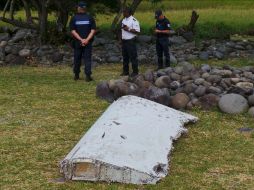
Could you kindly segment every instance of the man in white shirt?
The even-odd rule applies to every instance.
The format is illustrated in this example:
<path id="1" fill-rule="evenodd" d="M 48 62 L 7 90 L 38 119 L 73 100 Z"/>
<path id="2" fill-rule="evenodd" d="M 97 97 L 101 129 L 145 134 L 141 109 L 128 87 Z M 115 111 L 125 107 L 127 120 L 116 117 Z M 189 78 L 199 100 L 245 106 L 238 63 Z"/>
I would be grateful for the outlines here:
<path id="1" fill-rule="evenodd" d="M 120 75 L 123 76 L 129 75 L 129 64 L 130 60 L 132 64 L 132 69 L 133 71 L 131 75 L 131 77 L 137 76 L 139 72 L 138 65 L 137 55 L 136 38 L 137 34 L 140 33 L 140 26 L 138 21 L 132 16 L 132 12 L 130 8 L 126 8 L 123 12 L 124 19 L 122 21 L 122 45 L 123 65 L 123 73 Z"/>

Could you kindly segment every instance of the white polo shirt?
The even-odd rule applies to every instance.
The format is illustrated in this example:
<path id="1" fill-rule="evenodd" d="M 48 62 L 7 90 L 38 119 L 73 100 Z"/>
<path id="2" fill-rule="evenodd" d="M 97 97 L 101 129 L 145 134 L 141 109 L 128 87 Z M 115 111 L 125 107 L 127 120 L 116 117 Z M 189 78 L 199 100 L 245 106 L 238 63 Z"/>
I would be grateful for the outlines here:
<path id="1" fill-rule="evenodd" d="M 129 29 L 134 29 L 138 32 L 140 32 L 140 26 L 138 21 L 132 16 L 131 16 L 127 18 L 124 18 L 122 21 L 122 27 L 126 26 L 124 25 L 128 26 Z M 126 31 L 122 29 L 122 39 L 124 40 L 128 40 L 132 39 L 137 36 L 137 35 L 131 32 L 127 31 Z"/>

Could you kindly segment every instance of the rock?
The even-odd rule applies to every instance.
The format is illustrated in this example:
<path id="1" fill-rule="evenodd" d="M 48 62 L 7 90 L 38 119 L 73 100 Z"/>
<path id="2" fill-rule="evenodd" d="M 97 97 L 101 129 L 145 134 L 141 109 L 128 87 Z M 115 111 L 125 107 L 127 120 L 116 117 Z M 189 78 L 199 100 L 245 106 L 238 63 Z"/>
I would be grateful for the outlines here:
<path id="1" fill-rule="evenodd" d="M 195 79 L 194 83 L 197 85 L 202 85 L 205 81 L 206 80 L 202 78 L 199 78 Z"/>
<path id="2" fill-rule="evenodd" d="M 253 117 L 254 117 L 254 107 L 251 107 L 248 112 L 249 115 Z"/>
<path id="3" fill-rule="evenodd" d="M 205 72 L 209 73 L 211 70 L 211 69 L 210 65 L 205 64 L 201 66 L 201 69 L 204 73 Z"/>
<path id="4" fill-rule="evenodd" d="M 103 81 L 99 83 L 96 88 L 96 96 L 107 101 L 111 103 L 112 102 L 114 101 L 114 96 L 113 92 L 109 89 L 109 86 L 107 82 L 105 81 Z"/>
<path id="5" fill-rule="evenodd" d="M 253 83 L 247 82 L 240 82 L 236 84 L 237 87 L 248 90 L 249 89 L 253 89 L 254 85 L 253 87 Z"/>
<path id="6" fill-rule="evenodd" d="M 144 35 L 140 35 L 137 37 L 137 41 L 141 43 L 150 43 L 152 40 L 152 36 Z"/>
<path id="7" fill-rule="evenodd" d="M 248 102 L 250 106 L 254 106 L 254 95 L 252 95 L 248 97 Z"/>
<path id="8" fill-rule="evenodd" d="M 108 83 L 109 87 L 110 90 L 114 91 L 116 87 L 117 83 L 124 83 L 125 81 L 121 79 L 115 80 L 112 79 L 112 81 L 111 79 Z"/>
<path id="9" fill-rule="evenodd" d="M 178 66 L 174 68 L 174 72 L 179 75 L 181 75 L 183 72 L 183 68 L 184 67 Z"/>
<path id="10" fill-rule="evenodd" d="M 9 33 L 0 33 L 0 42 L 4 41 L 8 41 L 10 38 L 10 37 Z"/>
<path id="11" fill-rule="evenodd" d="M 218 75 L 210 75 L 206 80 L 211 83 L 219 83 L 221 81 L 222 77 Z"/>
<path id="12" fill-rule="evenodd" d="M 29 57 L 31 55 L 31 51 L 28 49 L 23 49 L 19 51 L 19 56 L 24 57 Z"/>
<path id="13" fill-rule="evenodd" d="M 170 102 L 170 95 L 168 89 L 165 88 L 163 89 L 158 88 L 154 86 L 150 86 L 147 90 L 145 90 L 144 94 L 144 98 L 148 99 L 155 102 L 168 106 Z"/>
<path id="14" fill-rule="evenodd" d="M 187 42 L 182 36 L 173 36 L 169 38 L 169 41 L 171 45 L 181 45 Z"/>
<path id="15" fill-rule="evenodd" d="M 197 87 L 195 85 L 191 84 L 188 84 L 184 86 L 183 91 L 187 94 L 193 93 L 195 91 Z"/>
<path id="16" fill-rule="evenodd" d="M 178 62 L 175 56 L 171 54 L 170 57 L 170 64 L 177 64 Z"/>
<path id="17" fill-rule="evenodd" d="M 204 95 L 205 95 L 207 88 L 203 86 L 199 86 L 195 91 L 194 94 L 199 97 L 203 96 Z"/>
<path id="18" fill-rule="evenodd" d="M 154 75 L 152 70 L 147 70 L 144 75 L 144 79 L 147 81 L 152 82 L 154 81 Z"/>
<path id="19" fill-rule="evenodd" d="M 191 63 L 184 61 L 182 62 L 181 62 L 177 65 L 180 67 L 182 67 L 182 71 L 183 69 L 182 73 L 185 73 L 183 74 L 191 72 L 194 68 L 194 67 Z"/>
<path id="20" fill-rule="evenodd" d="M 231 78 L 231 82 L 235 84 L 236 84 L 240 82 L 240 79 L 238 78 Z"/>
<path id="21" fill-rule="evenodd" d="M 219 107 L 223 112 L 231 114 L 237 114 L 245 112 L 248 108 L 249 107 L 248 104 L 247 100 L 242 96 L 238 94 L 227 94 L 223 96 L 222 96 L 219 102 Z"/>
<path id="22" fill-rule="evenodd" d="M 209 59 L 209 55 L 208 52 L 200 52 L 199 57 L 201 60 L 208 60 Z"/>
<path id="23" fill-rule="evenodd" d="M 183 36 L 186 40 L 190 42 L 191 41 L 193 41 L 194 37 L 194 36 L 193 32 L 189 31 L 191 32 L 185 32 L 183 35 Z"/>
<path id="24" fill-rule="evenodd" d="M 210 110 L 212 108 L 217 106 L 220 99 L 220 97 L 213 94 L 208 94 L 204 95 L 205 96 L 199 98 L 199 103 L 202 108 L 206 110 Z"/>
<path id="25" fill-rule="evenodd" d="M 128 82 L 118 82 L 120 83 L 116 83 L 115 86 L 114 91 L 114 95 L 115 99 L 116 99 L 122 96 L 129 95 L 136 95 L 138 92 L 138 86 L 136 84 Z"/>
<path id="26" fill-rule="evenodd" d="M 107 60 L 108 63 L 119 63 L 121 61 L 120 57 L 116 56 L 110 56 Z"/>
<path id="27" fill-rule="evenodd" d="M 30 33 L 28 29 L 22 29 L 18 30 L 18 31 L 11 40 L 13 43 L 16 43 L 25 39 Z"/>
<path id="28" fill-rule="evenodd" d="M 170 88 L 174 90 L 178 89 L 178 87 L 179 89 L 181 85 L 180 82 L 176 81 L 174 81 L 170 83 Z"/>
<path id="29" fill-rule="evenodd" d="M 208 93 L 217 94 L 221 94 L 222 92 L 222 90 L 220 88 L 212 86 L 210 86 L 207 90 Z"/>
<path id="30" fill-rule="evenodd" d="M 0 48 L 3 48 L 7 46 L 8 42 L 6 41 L 1 41 L 0 44 Z"/>
<path id="31" fill-rule="evenodd" d="M 218 51 L 216 51 L 215 50 L 214 55 L 217 59 L 223 59 L 224 58 L 224 54 Z"/>
<path id="32" fill-rule="evenodd" d="M 53 55 L 51 57 L 51 58 L 54 63 L 61 62 L 63 61 L 63 57 L 64 55 L 58 52 L 57 52 L 53 53 Z"/>
<path id="33" fill-rule="evenodd" d="M 155 81 L 155 85 L 159 88 L 169 88 L 170 86 L 171 81 L 170 77 L 166 76 L 162 76 L 160 77 Z"/>
<path id="34" fill-rule="evenodd" d="M 181 80 L 181 76 L 175 73 L 171 73 L 170 76 L 170 78 L 174 81 L 180 81 Z"/>
<path id="35" fill-rule="evenodd" d="M 202 78 L 205 79 L 207 79 L 210 75 L 210 74 L 206 72 L 202 74 Z"/>
<path id="36" fill-rule="evenodd" d="M 185 93 L 178 93 L 180 94 L 176 94 L 172 99 L 172 107 L 176 109 L 184 109 L 187 105 L 189 103 L 190 99 Z"/>

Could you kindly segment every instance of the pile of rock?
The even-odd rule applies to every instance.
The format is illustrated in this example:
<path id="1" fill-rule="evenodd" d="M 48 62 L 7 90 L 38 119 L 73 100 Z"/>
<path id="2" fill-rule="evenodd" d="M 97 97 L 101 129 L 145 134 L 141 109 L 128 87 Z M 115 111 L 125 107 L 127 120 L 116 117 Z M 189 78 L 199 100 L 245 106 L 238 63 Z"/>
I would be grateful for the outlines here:
<path id="1" fill-rule="evenodd" d="M 254 67 L 249 67 L 237 68 L 229 66 L 219 67 L 212 67 L 208 65 L 203 65 L 198 68 L 187 62 L 180 62 L 177 67 L 171 68 L 171 67 L 158 71 L 147 70 L 144 74 L 141 74 L 134 78 L 127 77 L 127 76 L 117 80 L 104 81 L 98 84 L 96 91 L 97 96 L 111 102 L 125 95 L 134 95 L 148 99 L 176 109 L 191 109 L 195 107 L 200 107 L 207 110 L 217 106 L 224 112 L 233 114 L 238 113 L 243 113 L 249 109 L 249 113 L 254 116 Z"/>
<path id="2" fill-rule="evenodd" d="M 36 31 L 27 29 L 13 28 L 7 28 L 4 30 L 0 31 L 0 65 L 15 64 L 24 64 L 27 57 L 31 57 L 36 58 L 36 63 L 41 64 L 53 65 L 56 64 L 73 64 L 73 52 L 70 43 L 58 47 L 51 45 L 40 45 L 38 42 L 38 35 Z M 201 60 L 235 58 L 254 58 L 254 42 L 250 39 L 246 40 L 242 39 L 222 40 L 204 40 L 199 43 L 191 42 L 180 36 L 174 36 L 169 38 L 171 49 L 171 63 L 176 63 L 186 61 L 190 61 L 198 59 Z M 122 62 L 122 55 L 120 43 L 106 35 L 101 34 L 95 37 L 93 45 L 94 46 L 93 53 L 93 61 L 94 65 L 109 63 L 118 63 Z M 155 36 L 141 35 L 137 37 L 138 47 L 138 59 L 140 63 L 145 64 L 156 63 L 157 61 L 155 46 Z"/>

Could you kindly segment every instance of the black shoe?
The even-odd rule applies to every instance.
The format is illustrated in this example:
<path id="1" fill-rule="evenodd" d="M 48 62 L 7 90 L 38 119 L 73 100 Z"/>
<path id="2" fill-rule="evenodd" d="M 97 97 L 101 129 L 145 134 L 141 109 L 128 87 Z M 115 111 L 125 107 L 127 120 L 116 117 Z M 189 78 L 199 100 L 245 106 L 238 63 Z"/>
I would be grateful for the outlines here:
<path id="1" fill-rule="evenodd" d="M 139 73 L 133 73 L 129 76 L 132 78 L 136 77 L 138 74 Z"/>
<path id="2" fill-rule="evenodd" d="M 79 80 L 79 78 L 80 80 L 79 75 L 75 75 L 74 78 L 75 81 Z"/>
<path id="3" fill-rule="evenodd" d="M 121 76 L 128 76 L 130 74 L 126 72 L 124 72 L 119 75 Z"/>
<path id="4" fill-rule="evenodd" d="M 87 75 L 85 80 L 86 82 L 90 82 L 94 80 L 93 79 L 90 75 Z"/>

